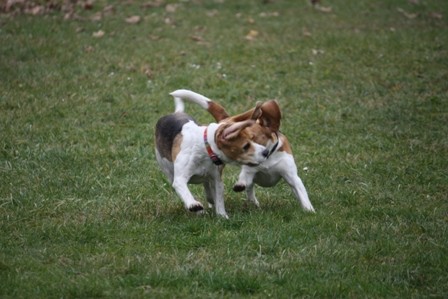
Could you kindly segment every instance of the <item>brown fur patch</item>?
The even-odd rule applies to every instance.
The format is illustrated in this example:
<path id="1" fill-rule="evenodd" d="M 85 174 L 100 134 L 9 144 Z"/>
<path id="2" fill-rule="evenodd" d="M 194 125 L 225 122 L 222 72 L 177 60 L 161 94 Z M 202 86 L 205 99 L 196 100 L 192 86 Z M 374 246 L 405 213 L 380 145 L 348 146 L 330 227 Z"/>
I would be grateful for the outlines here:
<path id="1" fill-rule="evenodd" d="M 282 142 L 282 146 L 277 150 L 279 151 L 283 151 L 292 155 L 292 149 L 288 140 L 287 139 L 284 135 L 280 135 L 280 138 Z"/>
<path id="2" fill-rule="evenodd" d="M 170 161 L 175 161 L 176 158 L 180 151 L 182 140 L 183 142 L 183 138 L 182 134 L 178 134 L 175 138 L 173 142 L 173 144 L 171 152 L 172 156 L 171 155 L 172 160 Z"/>

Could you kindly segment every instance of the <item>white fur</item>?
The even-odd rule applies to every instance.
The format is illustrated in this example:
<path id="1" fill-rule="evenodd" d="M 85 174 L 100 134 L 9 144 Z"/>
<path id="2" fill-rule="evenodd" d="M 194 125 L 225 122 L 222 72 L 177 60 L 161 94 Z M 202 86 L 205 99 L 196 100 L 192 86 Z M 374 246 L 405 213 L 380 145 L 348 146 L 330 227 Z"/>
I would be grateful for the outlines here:
<path id="1" fill-rule="evenodd" d="M 304 185 L 297 173 L 297 167 L 293 157 L 291 154 L 281 151 L 276 151 L 263 163 L 256 167 L 242 166 L 238 181 L 235 185 L 235 187 L 239 187 L 239 191 L 245 188 L 248 200 L 255 204 L 258 207 L 259 203 L 255 195 L 254 188 L 254 183 L 263 187 L 271 187 L 276 185 L 282 177 L 289 184 L 293 191 L 295 196 L 300 203 L 303 209 L 311 212 L 315 211 L 310 201 Z M 279 144 L 278 149 L 282 146 Z"/>
<path id="2" fill-rule="evenodd" d="M 183 99 L 188 100 L 196 104 L 200 105 L 203 109 L 207 109 L 209 105 L 210 99 L 204 96 L 189 90 L 183 89 L 179 89 L 169 94 L 172 95 L 175 99 L 175 112 L 184 112 L 184 106 Z"/>
<path id="3" fill-rule="evenodd" d="M 220 167 L 216 166 L 209 157 L 205 148 L 203 137 L 205 127 L 199 126 L 191 120 L 182 126 L 182 140 L 179 152 L 174 162 L 161 157 L 160 153 L 156 150 L 156 158 L 162 170 L 166 175 L 178 195 L 182 200 L 186 209 L 193 211 L 198 211 L 203 209 L 202 204 L 195 199 L 188 187 L 189 183 L 197 184 L 202 183 L 204 187 L 207 200 L 209 204 L 214 206 L 217 215 L 228 218 L 224 204 L 224 186 L 221 177 Z M 170 94 L 175 98 L 175 112 L 182 112 L 184 108 L 183 99 L 189 100 L 207 109 L 209 100 L 203 96 L 188 90 L 178 90 Z M 226 157 L 222 151 L 220 151 L 215 141 L 215 135 L 216 131 L 222 124 L 213 123 L 208 126 L 207 139 L 213 151 L 226 163 L 232 163 L 235 162 Z M 255 143 L 251 143 L 255 148 L 255 154 L 252 163 L 260 164 L 266 159 L 263 153 L 266 149 L 265 147 Z"/>
<path id="4" fill-rule="evenodd" d="M 224 205 L 223 190 L 224 189 L 219 168 L 215 166 L 205 152 L 203 142 L 202 135 L 205 128 L 197 126 L 193 121 L 185 124 L 182 131 L 183 139 L 180 151 L 174 163 L 162 158 L 156 149 L 156 157 L 162 170 L 167 176 L 176 192 L 183 202 L 186 209 L 194 211 L 194 207 L 202 210 L 202 204 L 196 200 L 187 186 L 189 183 L 198 184 L 203 183 L 205 190 L 207 199 L 209 203 L 214 205 L 216 213 L 224 218 L 228 218 Z"/>

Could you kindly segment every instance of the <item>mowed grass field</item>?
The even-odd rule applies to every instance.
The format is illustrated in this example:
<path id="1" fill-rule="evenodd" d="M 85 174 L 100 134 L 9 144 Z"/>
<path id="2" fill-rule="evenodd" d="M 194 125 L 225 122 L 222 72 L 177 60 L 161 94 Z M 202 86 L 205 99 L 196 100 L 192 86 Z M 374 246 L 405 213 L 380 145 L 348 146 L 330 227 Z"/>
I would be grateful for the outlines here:
<path id="1" fill-rule="evenodd" d="M 447 298 L 448 289 L 448 2 L 433 0 L 323 1 L 317 8 L 305 1 L 280 0 L 264 1 L 95 1 L 91 4 L 35 8 L 19 14 L 14 6 L 0 16 L 0 298 L 268 298 L 327 297 L 348 298 Z M 229 165 L 224 172 L 226 207 L 230 220 L 220 219 L 210 210 L 200 217 L 184 210 L 183 205 L 155 163 L 153 131 L 157 119 L 175 108 L 169 93 L 178 88 L 189 88 L 222 103 L 232 115 L 248 110 L 259 100 L 278 99 L 283 112 L 282 132 L 289 137 L 301 177 L 317 213 L 304 213 L 286 183 L 268 189 L 256 188 L 260 209 L 245 202 L 245 194 L 232 192 L 239 168 Z M 187 103 L 186 110 L 203 124 L 214 121 L 206 112 Z M 202 187 L 190 186 L 194 194 L 205 203 Z"/>

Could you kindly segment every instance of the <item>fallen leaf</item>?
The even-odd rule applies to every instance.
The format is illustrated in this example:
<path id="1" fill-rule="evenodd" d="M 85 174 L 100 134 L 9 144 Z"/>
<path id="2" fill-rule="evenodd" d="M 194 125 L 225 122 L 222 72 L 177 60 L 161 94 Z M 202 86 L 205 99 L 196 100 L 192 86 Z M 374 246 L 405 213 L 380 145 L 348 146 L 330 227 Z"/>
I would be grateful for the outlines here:
<path id="1" fill-rule="evenodd" d="M 213 17 L 217 15 L 218 15 L 219 11 L 218 13 L 218 10 L 214 9 L 212 10 L 210 10 L 206 12 L 206 15 L 209 17 Z"/>
<path id="2" fill-rule="evenodd" d="M 178 4 L 167 4 L 165 7 L 165 11 L 169 13 L 173 13 L 176 12 L 176 11 L 179 6 Z"/>
<path id="3" fill-rule="evenodd" d="M 270 17 L 277 17 L 279 16 L 279 12 L 275 12 L 277 11 L 273 12 L 263 12 L 258 15 L 263 18 Z"/>
<path id="4" fill-rule="evenodd" d="M 129 17 L 125 19 L 126 23 L 131 24 L 137 24 L 141 21 L 141 17 L 139 16 L 132 16 L 130 17 Z"/>
<path id="5" fill-rule="evenodd" d="M 45 8 L 46 7 L 38 5 L 40 6 L 36 6 L 26 9 L 25 12 L 26 14 L 37 15 L 43 14 L 45 10 Z"/>
<path id="6" fill-rule="evenodd" d="M 398 13 L 399 12 L 407 18 L 410 19 L 414 19 L 419 15 L 416 13 L 410 13 L 401 8 L 397 8 Z"/>
<path id="7" fill-rule="evenodd" d="M 306 28 L 303 28 L 302 30 L 302 34 L 306 37 L 311 37 L 312 35 L 310 31 Z"/>
<path id="8" fill-rule="evenodd" d="M 88 0 L 83 3 L 83 8 L 86 10 L 90 10 L 94 7 L 93 6 L 94 1 L 92 0 Z"/>
<path id="9" fill-rule="evenodd" d="M 430 16 L 431 18 L 440 20 L 443 19 L 443 15 L 441 13 L 435 12 L 430 12 L 429 14 L 429 18 Z"/>
<path id="10" fill-rule="evenodd" d="M 325 53 L 324 50 L 318 49 L 312 49 L 312 54 L 315 55 L 323 54 Z"/>
<path id="11" fill-rule="evenodd" d="M 162 38 L 160 36 L 156 35 L 152 35 L 154 34 L 150 35 L 149 34 L 149 38 L 154 41 L 160 40 Z"/>
<path id="12" fill-rule="evenodd" d="M 199 42 L 204 42 L 204 40 L 201 36 L 194 35 L 192 36 L 189 37 L 194 41 Z"/>
<path id="13" fill-rule="evenodd" d="M 314 6 L 316 10 L 317 10 L 324 13 L 331 13 L 332 11 L 332 7 L 326 6 L 322 6 L 318 4 L 315 4 Z"/>
<path id="14" fill-rule="evenodd" d="M 86 46 L 84 49 L 85 52 L 88 53 L 93 52 L 94 51 L 94 47 L 90 46 Z"/>
<path id="15" fill-rule="evenodd" d="M 96 13 L 92 16 L 90 18 L 91 21 L 98 22 L 102 20 L 103 16 L 101 12 L 98 12 Z"/>
<path id="16" fill-rule="evenodd" d="M 103 13 L 106 15 L 110 15 L 114 13 L 115 9 L 116 8 L 112 5 L 108 5 L 103 8 Z"/>
<path id="17" fill-rule="evenodd" d="M 208 45 L 208 42 L 204 40 L 205 39 L 201 36 L 197 35 L 193 35 L 189 37 L 191 38 L 191 39 L 197 43 L 201 45 Z"/>
<path id="18" fill-rule="evenodd" d="M 102 30 L 100 30 L 98 31 L 93 33 L 92 36 L 96 38 L 102 38 L 105 34 L 106 33 Z"/>
<path id="19" fill-rule="evenodd" d="M 141 69 L 142 73 L 144 73 L 147 77 L 149 79 L 153 79 L 154 75 L 152 70 L 149 65 L 143 65 Z"/>
<path id="20" fill-rule="evenodd" d="M 255 30 L 250 30 L 248 34 L 245 37 L 245 39 L 251 41 L 255 40 L 258 36 L 259 34 L 259 32 Z"/>

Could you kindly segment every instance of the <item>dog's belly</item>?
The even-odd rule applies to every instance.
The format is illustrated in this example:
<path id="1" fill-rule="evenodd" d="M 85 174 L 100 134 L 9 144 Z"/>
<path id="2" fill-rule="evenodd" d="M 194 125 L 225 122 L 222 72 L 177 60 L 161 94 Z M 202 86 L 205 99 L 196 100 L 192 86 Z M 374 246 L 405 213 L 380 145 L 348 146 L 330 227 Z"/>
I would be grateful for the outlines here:
<path id="1" fill-rule="evenodd" d="M 174 166 L 173 162 L 172 162 L 167 159 L 162 157 L 158 150 L 156 148 L 156 159 L 160 167 L 163 172 L 167 177 L 169 179 L 170 183 L 173 183 L 174 175 Z M 208 178 L 209 180 L 209 175 L 207 171 L 208 169 L 205 167 L 198 167 L 195 169 L 196 173 L 189 179 L 188 183 L 191 184 L 199 184 L 204 183 Z"/>
<path id="2" fill-rule="evenodd" d="M 258 171 L 254 177 L 253 182 L 258 185 L 262 187 L 270 187 L 274 186 L 279 182 L 281 178 L 280 174 L 270 172 L 266 171 Z"/>

